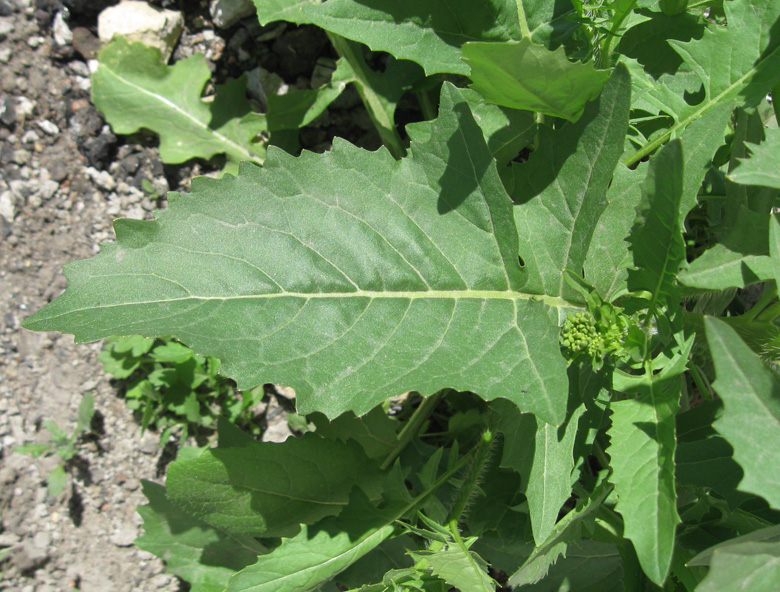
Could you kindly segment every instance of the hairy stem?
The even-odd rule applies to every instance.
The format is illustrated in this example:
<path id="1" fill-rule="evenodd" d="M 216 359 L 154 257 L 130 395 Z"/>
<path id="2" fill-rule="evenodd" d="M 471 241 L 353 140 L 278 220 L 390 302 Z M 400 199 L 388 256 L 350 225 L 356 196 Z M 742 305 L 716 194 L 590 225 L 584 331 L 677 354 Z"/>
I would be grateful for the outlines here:
<path id="1" fill-rule="evenodd" d="M 449 515 L 448 525 L 456 541 L 460 539 L 457 526 L 459 521 L 467 506 L 488 464 L 495 439 L 493 433 L 489 430 L 485 430 L 482 435 L 480 442 L 475 446 L 476 451 L 463 483 L 458 492 L 456 498 Z"/>

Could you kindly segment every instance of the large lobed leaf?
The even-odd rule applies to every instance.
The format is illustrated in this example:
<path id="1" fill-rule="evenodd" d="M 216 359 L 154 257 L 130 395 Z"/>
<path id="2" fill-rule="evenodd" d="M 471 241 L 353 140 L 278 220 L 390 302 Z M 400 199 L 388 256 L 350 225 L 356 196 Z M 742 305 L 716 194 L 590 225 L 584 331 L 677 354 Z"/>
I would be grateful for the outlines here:
<path id="1" fill-rule="evenodd" d="M 760 145 L 750 144 L 752 156 L 741 161 L 738 167 L 729 174 L 729 178 L 736 183 L 748 185 L 760 185 L 780 189 L 780 167 L 778 167 L 778 156 L 780 156 L 780 129 L 775 128 L 765 130 L 766 138 Z"/>
<path id="2" fill-rule="evenodd" d="M 161 62 L 159 50 L 119 37 L 100 50 L 98 68 L 92 78 L 93 85 L 92 100 L 117 133 L 130 134 L 145 128 L 160 134 L 160 155 L 164 162 L 180 163 L 195 157 L 207 159 L 223 153 L 234 168 L 241 159 L 261 163 L 265 153 L 264 145 L 253 143 L 256 134 L 264 128 L 263 122 L 251 113 L 251 109 L 245 95 L 245 81 L 239 79 L 218 87 L 213 102 L 203 101 L 201 94 L 211 75 L 203 55 L 195 55 L 170 67 Z"/>
<path id="3" fill-rule="evenodd" d="M 119 334 L 173 335 L 201 353 L 223 359 L 222 371 L 245 389 L 267 381 L 291 386 L 296 390 L 300 412 L 320 411 L 332 417 L 345 411 L 366 412 L 387 397 L 413 389 L 427 395 L 444 387 L 475 391 L 488 399 L 504 397 L 548 422 L 559 424 L 565 417 L 567 392 L 564 360 L 558 346 L 558 309 L 571 305 L 560 297 L 523 293 L 512 207 L 480 130 L 458 89 L 445 85 L 440 119 L 411 126 L 411 156 L 395 162 L 384 149 L 372 154 L 339 141 L 331 153 L 294 158 L 273 149 L 265 168 L 244 164 L 238 177 L 196 180 L 190 196 L 172 196 L 169 209 L 152 221 L 119 220 L 115 224 L 118 242 L 105 245 L 98 257 L 66 266 L 69 287 L 63 295 L 25 322 L 28 328 L 72 333 L 82 342 Z"/>

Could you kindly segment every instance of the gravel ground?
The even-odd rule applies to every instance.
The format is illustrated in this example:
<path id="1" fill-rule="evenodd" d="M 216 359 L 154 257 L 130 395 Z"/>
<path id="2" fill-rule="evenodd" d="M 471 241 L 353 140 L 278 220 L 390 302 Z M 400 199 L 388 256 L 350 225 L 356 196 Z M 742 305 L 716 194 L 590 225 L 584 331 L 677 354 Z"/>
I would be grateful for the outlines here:
<path id="1" fill-rule="evenodd" d="M 93 255 L 100 243 L 112 238 L 111 221 L 118 217 L 149 218 L 167 190 L 186 190 L 193 175 L 214 169 L 206 163 L 174 167 L 163 165 L 149 137 L 116 138 L 89 100 L 89 59 L 99 44 L 94 36 L 97 11 L 113 1 L 67 1 L 73 42 L 59 44 L 52 26 L 62 8 L 61 0 L 0 0 L 0 558 L 0 590 L 11 592 L 125 592 L 184 591 L 187 585 L 164 573 L 162 561 L 132 546 L 142 524 L 134 508 L 145 501 L 140 488 L 141 478 L 163 482 L 166 458 L 155 434 L 142 432 L 96 360 L 101 344 L 75 345 L 71 336 L 30 332 L 21 328 L 21 321 L 60 293 L 66 285 L 60 270 L 65 263 Z M 211 26 L 205 2 L 160 2 L 172 8 L 187 6 L 187 26 L 174 58 L 204 52 L 215 70 L 217 81 L 262 64 L 281 73 L 292 84 L 305 85 L 322 45 L 315 31 L 285 30 L 258 50 L 259 26 L 250 19 L 223 31 Z M 68 466 L 68 485 L 58 497 L 48 496 L 45 478 L 58 462 L 53 458 L 35 458 L 13 451 L 17 445 L 48 441 L 42 421 L 53 420 L 66 430 L 72 430 L 83 392 L 94 392 L 96 413 L 90 437 L 79 443 L 78 455 Z M 335 132 L 369 148 L 379 144 L 355 93 L 347 93 L 339 99 L 341 109 L 301 134 L 303 145 L 324 150 Z M 273 397 L 268 405 L 269 429 L 264 439 L 282 439 L 290 433 Z M 318 48 L 311 56 L 300 50 L 313 44 Z M 290 55 L 305 55 L 305 62 L 295 62 Z M 151 196 L 142 189 L 154 186 Z"/>

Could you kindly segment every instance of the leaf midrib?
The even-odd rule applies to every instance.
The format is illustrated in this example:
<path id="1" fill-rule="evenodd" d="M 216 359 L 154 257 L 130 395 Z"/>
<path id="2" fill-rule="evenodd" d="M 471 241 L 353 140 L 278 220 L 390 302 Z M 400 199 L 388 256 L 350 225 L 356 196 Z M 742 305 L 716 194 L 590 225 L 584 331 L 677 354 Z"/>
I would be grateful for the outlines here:
<path id="1" fill-rule="evenodd" d="M 135 90 L 162 103 L 173 110 L 199 128 L 212 135 L 221 142 L 228 145 L 254 162 L 260 162 L 254 154 L 247 149 L 237 144 L 205 123 L 196 118 L 176 104 L 167 99 L 161 95 L 153 93 L 134 83 L 128 79 L 121 76 L 105 64 L 101 64 L 105 71 L 119 81 L 129 86 Z"/>
<path id="2" fill-rule="evenodd" d="M 308 293 L 296 292 L 279 292 L 263 294 L 253 294 L 222 296 L 199 296 L 193 295 L 182 297 L 107 304 L 103 305 L 99 304 L 72 309 L 67 312 L 46 317 L 47 321 L 82 312 L 130 306 L 165 304 L 190 301 L 216 301 L 263 300 L 282 298 L 294 298 L 307 300 L 318 299 L 346 299 L 353 298 L 415 300 L 480 300 L 537 301 L 554 308 L 583 309 L 583 304 L 568 301 L 560 297 L 505 291 L 470 290 L 454 291 L 375 291 L 359 290 L 350 292 Z"/>

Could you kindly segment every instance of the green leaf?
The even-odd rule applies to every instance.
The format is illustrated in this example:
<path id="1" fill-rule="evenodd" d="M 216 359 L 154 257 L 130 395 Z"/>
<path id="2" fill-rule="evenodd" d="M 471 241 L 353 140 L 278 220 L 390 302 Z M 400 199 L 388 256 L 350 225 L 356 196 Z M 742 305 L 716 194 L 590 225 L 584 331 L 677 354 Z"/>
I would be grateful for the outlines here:
<path id="1" fill-rule="evenodd" d="M 92 78 L 92 100 L 117 134 L 132 134 L 144 127 L 160 135 L 160 156 L 165 163 L 180 163 L 195 157 L 207 159 L 222 153 L 234 167 L 241 159 L 261 163 L 265 153 L 264 146 L 252 142 L 263 125 L 250 117 L 246 123 L 241 119 L 252 111 L 245 95 L 245 80 L 238 79 L 218 87 L 213 102 L 204 101 L 201 97 L 204 87 L 211 77 L 205 58 L 197 54 L 170 67 L 160 61 L 160 51 L 137 42 L 131 43 L 120 37 L 101 49 L 98 57 L 100 65 Z"/>
<path id="2" fill-rule="evenodd" d="M 320 411 L 332 418 L 348 410 L 361 415 L 394 394 L 415 390 L 427 395 L 446 387 L 476 392 L 487 399 L 502 397 L 554 424 L 565 418 L 567 392 L 565 366 L 558 343 L 558 309 L 572 306 L 562 298 L 524 293 L 511 205 L 481 132 L 457 89 L 444 85 L 439 119 L 410 126 L 411 156 L 395 162 L 385 150 L 369 153 L 337 140 L 333 152 L 293 157 L 274 149 L 265 167 L 244 164 L 238 177 L 194 180 L 192 194 L 173 198 L 155 221 L 117 220 L 117 242 L 104 245 L 99 257 L 67 265 L 68 290 L 25 323 L 26 328 L 74 333 L 80 342 L 118 334 L 172 335 L 198 352 L 222 359 L 221 371 L 243 390 L 269 381 L 295 388 L 299 414 Z"/>
<path id="3" fill-rule="evenodd" d="M 351 412 L 344 414 L 329 422 L 322 414 L 313 414 L 307 418 L 316 426 L 316 433 L 328 439 L 346 441 L 351 439 L 359 443 L 368 457 L 377 460 L 384 460 L 387 456 L 398 444 L 397 433 L 400 424 L 397 420 L 390 417 L 381 407 L 377 407 L 364 416 L 357 417 Z"/>
<path id="4" fill-rule="evenodd" d="M 736 287 L 741 288 L 754 283 L 773 279 L 773 266 L 769 256 L 768 231 L 769 215 L 755 212 L 742 205 L 738 211 L 736 218 L 721 241 L 685 267 L 679 274 L 680 283 L 691 288 L 707 290 L 720 290 Z"/>
<path id="5" fill-rule="evenodd" d="M 314 6 L 320 4 L 322 0 L 253 0 L 257 11 L 257 16 L 261 25 L 265 25 L 270 22 L 283 20 L 299 24 L 306 24 L 310 22 L 306 15 L 305 8 L 308 6 Z"/>
<path id="6" fill-rule="evenodd" d="M 590 64 L 569 62 L 562 47 L 551 51 L 525 38 L 520 41 L 500 43 L 470 42 L 463 46 L 464 61 L 471 67 L 470 75 L 474 89 L 481 93 L 488 101 L 507 107 L 538 112 L 575 121 L 580 117 L 587 102 L 597 97 L 609 78 L 608 72 L 596 69 Z"/>
<path id="7" fill-rule="evenodd" d="M 734 449 L 734 458 L 744 470 L 744 476 L 738 487 L 742 490 L 764 497 L 774 509 L 780 509 L 780 458 L 775 452 L 780 449 L 780 386 L 772 373 L 726 323 L 709 317 L 705 321 L 706 334 L 715 367 L 717 379 L 713 386 L 724 402 L 723 413 L 713 425 L 718 432 L 725 437 Z"/>
<path id="8" fill-rule="evenodd" d="M 174 462 L 169 467 L 167 481 L 168 498 L 190 514 L 216 527 L 233 534 L 270 537 L 292 535 L 300 523 L 311 524 L 327 516 L 338 514 L 347 504 L 350 492 L 357 485 L 370 495 L 377 495 L 379 472 L 377 465 L 366 457 L 357 445 L 334 442 L 309 433 L 298 439 L 291 438 L 282 443 L 252 443 L 241 447 L 211 449 L 194 458 Z"/>
<path id="9" fill-rule="evenodd" d="M 608 431 L 611 443 L 607 451 L 611 458 L 613 473 L 610 479 L 615 486 L 615 493 L 618 499 L 616 510 L 622 515 L 624 523 L 624 536 L 632 542 L 643 571 L 656 585 L 662 585 L 670 569 L 674 547 L 675 529 L 680 520 L 676 508 L 676 495 L 674 475 L 675 438 L 675 416 L 679 408 L 681 380 L 693 343 L 692 336 L 658 373 L 653 373 L 651 367 L 643 376 L 615 375 L 615 389 L 624 392 L 638 392 L 641 396 L 612 403 L 612 424 Z"/>
<path id="10" fill-rule="evenodd" d="M 67 474 L 63 465 L 59 464 L 47 475 L 47 492 L 50 497 L 57 497 L 64 489 L 67 483 Z"/>
<path id="11" fill-rule="evenodd" d="M 231 575 L 256 561 L 257 556 L 265 552 L 264 547 L 251 537 L 238 537 L 217 529 L 190 515 L 166 498 L 165 487 L 143 480 L 143 492 L 149 503 L 136 509 L 144 521 L 145 533 L 135 541 L 136 546 L 165 560 L 167 571 L 188 581 L 192 587 L 192 592 L 223 592 Z"/>
<path id="12" fill-rule="evenodd" d="M 676 304 L 679 300 L 676 294 L 676 278 L 680 265 L 685 259 L 685 251 L 682 234 L 680 209 L 684 188 L 682 146 L 678 139 L 666 146 L 651 159 L 647 178 L 643 187 L 643 198 L 637 213 L 637 219 L 629 237 L 635 268 L 628 271 L 628 287 L 630 291 L 645 291 L 650 293 L 648 309 L 652 315 L 660 304 Z"/>
<path id="13" fill-rule="evenodd" d="M 417 560 L 424 560 L 430 568 L 433 574 L 459 590 L 467 590 L 471 592 L 494 592 L 496 588 L 496 582 L 487 574 L 487 563 L 469 548 L 477 538 L 465 540 L 453 541 L 447 544 L 443 549 L 432 551 L 421 551 L 411 554 Z"/>
<path id="14" fill-rule="evenodd" d="M 43 443 L 39 444 L 33 443 L 29 443 L 14 447 L 14 452 L 22 454 L 28 454 L 36 458 L 49 451 L 55 449 L 51 443 Z"/>
<path id="15" fill-rule="evenodd" d="M 748 145 L 752 153 L 751 157 L 739 161 L 739 166 L 729 173 L 728 177 L 732 182 L 748 185 L 758 185 L 780 189 L 780 169 L 778 165 L 778 155 L 780 155 L 780 128 L 765 129 L 766 139 L 758 145 L 752 144 Z"/>
<path id="16" fill-rule="evenodd" d="M 514 165 L 514 183 L 510 193 L 518 204 L 514 209 L 515 221 L 519 238 L 519 252 L 524 262 L 524 289 L 534 293 L 574 296 L 573 290 L 564 282 L 562 270 L 569 269 L 580 275 L 593 233 L 606 204 L 604 197 L 621 153 L 627 128 L 630 99 L 630 83 L 627 71 L 620 66 L 614 72 L 600 97 L 589 105 L 579 121 L 554 131 L 544 127 L 540 129 L 540 146 L 523 165 Z"/>
<path id="17" fill-rule="evenodd" d="M 516 157 L 520 150 L 528 145 L 532 141 L 537 129 L 535 118 L 532 113 L 501 107 L 487 102 L 479 93 L 466 89 L 460 89 L 485 137 L 488 147 L 496 160 L 499 170 Z"/>
<path id="18" fill-rule="evenodd" d="M 780 543 L 780 525 L 773 525 L 755 530 L 743 535 L 722 542 L 708 548 L 697 555 L 687 563 L 692 566 L 707 566 L 712 564 L 713 556 L 715 552 L 720 550 L 727 551 L 732 547 L 737 547 L 746 543 Z"/>
<path id="19" fill-rule="evenodd" d="M 679 87 L 683 76 L 662 76 L 657 83 L 651 80 L 639 81 L 639 88 L 645 87 L 641 98 L 674 118 L 674 125 L 622 161 L 627 164 L 635 163 L 672 137 L 679 134 L 686 126 L 720 104 L 738 104 L 748 107 L 757 105 L 780 78 L 780 40 L 771 32 L 780 15 L 780 5 L 774 0 L 736 0 L 723 3 L 728 26 L 712 25 L 705 29 L 702 37 L 686 42 L 672 40 L 668 42 L 682 58 L 704 95 L 703 99 L 686 101 Z M 694 94 L 698 88 L 690 88 Z"/>
<path id="20" fill-rule="evenodd" d="M 574 456 L 573 452 L 579 419 L 585 409 L 581 404 L 569 414 L 565 423 L 558 427 L 543 422 L 529 414 L 521 414 L 514 405 L 506 401 L 496 401 L 492 406 L 499 418 L 499 429 L 504 433 L 504 444 L 500 466 L 514 469 L 522 476 L 522 490 L 527 498 L 534 539 L 540 545 L 550 534 L 557 520 L 562 506 L 571 495 L 573 484 L 576 480 Z"/>
<path id="21" fill-rule="evenodd" d="M 521 592 L 544 592 L 569 590 L 579 592 L 624 592 L 624 574 L 621 556 L 614 544 L 585 539 L 569 546 L 566 551 L 566 556 L 561 558 L 551 567 L 548 575 L 537 583 L 524 586 Z"/>
<path id="22" fill-rule="evenodd" d="M 611 485 L 606 481 L 602 481 L 586 499 L 580 501 L 575 509 L 566 514 L 555 526 L 553 530 L 545 541 L 537 546 L 522 566 L 510 577 L 509 581 L 514 587 L 537 583 L 546 576 L 549 570 L 562 556 L 566 556 L 570 547 L 582 539 L 585 527 L 592 524 L 597 511 L 612 489 Z"/>
<path id="23" fill-rule="evenodd" d="M 226 592 L 306 592 L 325 582 L 377 547 L 395 531 L 395 522 L 419 506 L 433 493 L 461 470 L 470 457 L 466 456 L 456 462 L 435 481 L 427 485 L 417 497 L 411 499 L 404 484 L 404 477 L 397 463 L 383 480 L 384 500 L 383 508 L 377 509 L 358 489 L 352 494 L 349 504 L 339 516 L 328 518 L 315 526 L 304 526 L 298 535 L 290 539 L 283 539 L 282 544 L 271 553 L 259 558 L 258 562 L 246 568 L 234 576 Z"/>
<path id="24" fill-rule="evenodd" d="M 780 542 L 765 543 L 753 542 L 745 542 L 717 549 L 712 555 L 710 569 L 706 576 L 696 588 L 696 592 L 737 592 L 741 591 L 760 592 L 775 592 L 780 581 Z"/>
<path id="25" fill-rule="evenodd" d="M 466 41 L 501 41 L 518 40 L 522 37 L 515 0 L 418 0 L 414 2 L 391 0 L 331 0 L 321 4 L 303 6 L 305 17 L 325 30 L 362 43 L 376 51 L 386 51 L 396 58 L 414 61 L 422 66 L 426 74 L 447 73 L 468 75 L 470 69 L 460 58 L 460 48 Z"/>

